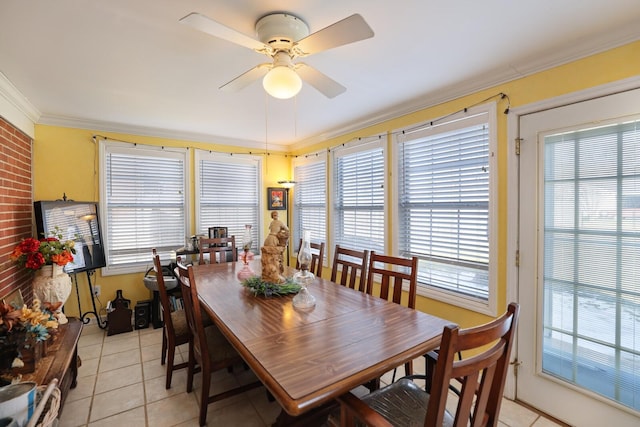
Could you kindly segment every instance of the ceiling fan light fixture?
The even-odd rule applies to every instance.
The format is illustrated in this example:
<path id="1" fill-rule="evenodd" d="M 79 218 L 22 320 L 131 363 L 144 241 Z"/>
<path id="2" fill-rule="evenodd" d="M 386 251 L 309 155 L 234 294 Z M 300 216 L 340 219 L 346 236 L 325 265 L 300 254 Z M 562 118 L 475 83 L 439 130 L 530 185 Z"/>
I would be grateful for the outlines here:
<path id="1" fill-rule="evenodd" d="M 302 86 L 302 81 L 299 75 L 292 69 L 285 65 L 280 66 L 276 66 L 267 73 L 263 79 L 263 86 L 266 92 L 273 97 L 280 99 L 288 99 L 293 97 L 298 94 Z"/>

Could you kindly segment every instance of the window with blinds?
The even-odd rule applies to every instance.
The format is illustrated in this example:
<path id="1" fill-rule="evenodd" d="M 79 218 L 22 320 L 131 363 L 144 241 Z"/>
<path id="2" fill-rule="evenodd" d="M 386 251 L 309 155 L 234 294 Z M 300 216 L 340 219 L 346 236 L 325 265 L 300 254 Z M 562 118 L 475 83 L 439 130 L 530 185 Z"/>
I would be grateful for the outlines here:
<path id="1" fill-rule="evenodd" d="M 333 218 L 333 243 L 353 249 L 385 252 L 385 236 L 389 234 L 385 227 L 385 165 L 384 150 L 380 139 L 374 142 L 360 144 L 354 147 L 340 148 L 333 150 L 334 187 Z"/>
<path id="2" fill-rule="evenodd" d="M 398 134 L 398 246 L 400 255 L 405 257 L 418 256 L 420 260 L 418 278 L 419 284 L 436 293 L 445 293 L 456 298 L 480 300 L 484 305 L 489 300 L 490 222 L 490 174 L 489 161 L 490 145 L 488 113 L 483 113 L 416 131 Z"/>
<path id="3" fill-rule="evenodd" d="M 638 267 L 640 256 L 640 123 L 638 119 L 544 136 L 544 258 L 543 371 L 579 386 L 585 387 L 636 410 L 640 409 L 638 362 L 640 358 L 640 285 Z"/>
<path id="4" fill-rule="evenodd" d="M 261 161 L 259 157 L 206 152 L 201 150 L 196 150 L 196 221 L 198 234 L 208 235 L 208 227 L 227 227 L 228 236 L 235 235 L 237 247 L 241 247 L 246 223 L 252 225 L 252 249 L 253 253 L 259 253 L 258 249 L 262 243 L 260 195 L 261 183 Z"/>
<path id="5" fill-rule="evenodd" d="M 144 270 L 151 262 L 151 249 L 155 247 L 163 258 L 168 258 L 170 252 L 184 245 L 186 233 L 186 150 L 171 150 L 139 145 L 131 146 L 104 140 L 101 144 L 101 161 L 105 172 L 102 178 L 101 193 L 106 251 L 107 265 L 107 272 L 119 273 Z"/>
<path id="6" fill-rule="evenodd" d="M 296 182 L 294 193 L 294 207 L 293 211 L 295 215 L 293 233 L 292 250 L 297 251 L 299 242 L 302 237 L 303 230 L 309 230 L 311 235 L 311 241 L 315 243 L 327 242 L 326 229 L 326 189 L 327 185 L 326 172 L 326 154 L 294 160 L 294 178 Z"/>

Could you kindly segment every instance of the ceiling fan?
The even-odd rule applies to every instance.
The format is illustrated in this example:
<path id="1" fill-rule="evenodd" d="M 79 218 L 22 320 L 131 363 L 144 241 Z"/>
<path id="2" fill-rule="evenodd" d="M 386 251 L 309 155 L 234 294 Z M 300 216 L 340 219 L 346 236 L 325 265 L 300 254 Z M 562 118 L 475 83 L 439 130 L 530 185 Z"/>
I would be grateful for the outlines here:
<path id="1" fill-rule="evenodd" d="M 180 22 L 211 35 L 243 46 L 270 57 L 272 62 L 260 64 L 221 86 L 221 90 L 238 91 L 263 76 L 263 87 L 272 96 L 283 99 L 291 98 L 298 93 L 304 80 L 328 98 L 332 98 L 344 92 L 346 88 L 314 68 L 302 62 L 293 62 L 296 58 L 306 56 L 336 47 L 373 37 L 374 33 L 361 15 L 355 14 L 309 35 L 309 27 L 301 18 L 289 13 L 273 13 L 260 18 L 255 25 L 257 40 L 224 25 L 197 12 L 194 12 L 182 18 Z"/>

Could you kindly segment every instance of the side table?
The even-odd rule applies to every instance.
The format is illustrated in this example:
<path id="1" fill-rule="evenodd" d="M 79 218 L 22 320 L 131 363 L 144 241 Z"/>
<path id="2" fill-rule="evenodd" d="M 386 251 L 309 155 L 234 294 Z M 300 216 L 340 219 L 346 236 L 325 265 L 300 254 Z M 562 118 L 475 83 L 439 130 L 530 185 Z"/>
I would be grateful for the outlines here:
<path id="1" fill-rule="evenodd" d="M 60 326 L 55 342 L 49 345 L 47 349 L 47 355 L 39 361 L 34 372 L 23 375 L 22 381 L 33 381 L 40 385 L 44 385 L 49 384 L 55 377 L 59 381 L 58 386 L 61 392 L 60 406 L 59 413 L 61 413 L 67 395 L 70 388 L 74 388 L 77 384 L 78 362 L 78 356 L 77 347 L 83 324 L 78 318 L 69 318 L 69 323 Z"/>

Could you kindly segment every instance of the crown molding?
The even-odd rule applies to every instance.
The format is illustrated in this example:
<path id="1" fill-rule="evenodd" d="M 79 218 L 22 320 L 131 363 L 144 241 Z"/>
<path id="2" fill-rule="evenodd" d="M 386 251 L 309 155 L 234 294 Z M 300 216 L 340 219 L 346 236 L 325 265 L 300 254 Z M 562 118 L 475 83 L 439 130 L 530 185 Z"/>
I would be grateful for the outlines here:
<path id="1" fill-rule="evenodd" d="M 265 150 L 265 146 L 263 142 L 244 140 L 199 133 L 132 125 L 118 123 L 84 119 L 55 115 L 43 114 L 37 124 L 92 130 L 98 132 L 110 132 L 150 137 L 180 140 L 238 147 L 261 150 Z M 288 152 L 290 147 L 273 143 L 269 143 L 269 151 Z"/>
<path id="2" fill-rule="evenodd" d="M 637 24 L 633 25 L 619 28 L 615 31 L 611 31 L 596 41 L 586 41 L 582 43 L 568 44 L 564 49 L 560 49 L 541 57 L 527 59 L 515 64 L 511 64 L 501 71 L 494 70 L 466 81 L 457 83 L 431 92 L 425 93 L 411 101 L 400 104 L 363 119 L 356 120 L 344 125 L 300 141 L 295 144 L 297 151 L 321 142 L 364 129 L 447 102 L 521 78 L 541 72 L 600 53 L 640 40 Z"/>
<path id="3" fill-rule="evenodd" d="M 41 116 L 40 112 L 31 104 L 9 80 L 1 71 L 0 74 L 0 115 L 30 137 L 34 139 L 35 129 L 35 124 Z"/>

